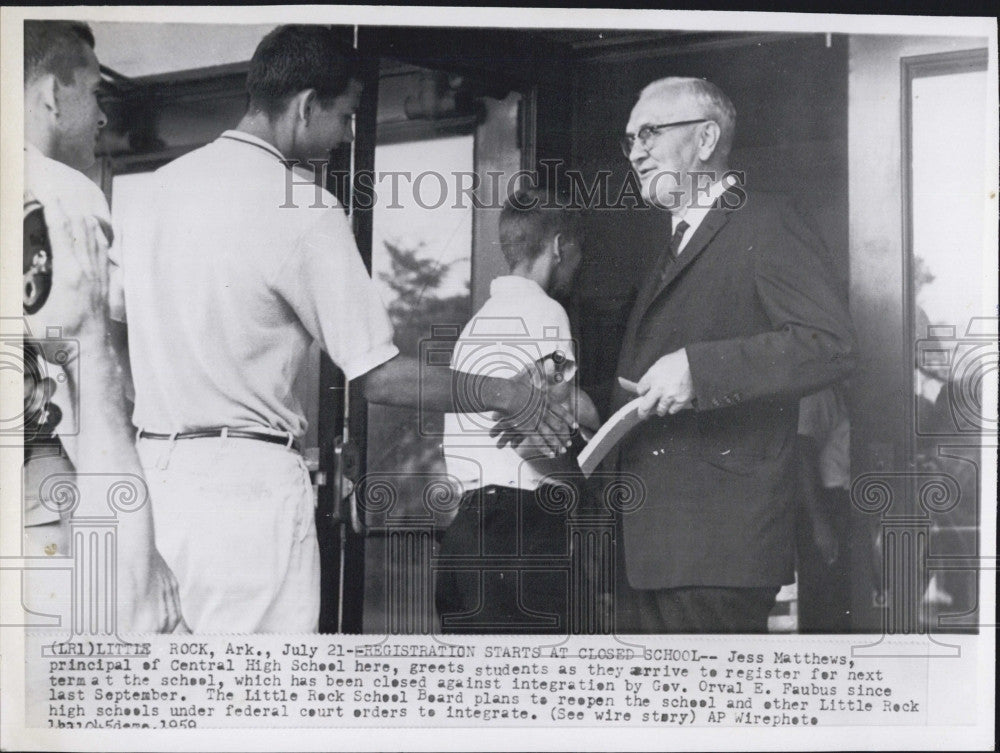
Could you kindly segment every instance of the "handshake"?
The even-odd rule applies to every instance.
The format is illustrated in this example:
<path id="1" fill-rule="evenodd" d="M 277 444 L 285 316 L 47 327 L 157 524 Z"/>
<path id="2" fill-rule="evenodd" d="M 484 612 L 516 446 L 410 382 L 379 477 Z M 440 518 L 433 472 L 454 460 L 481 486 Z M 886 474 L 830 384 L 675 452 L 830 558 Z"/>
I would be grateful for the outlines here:
<path id="1" fill-rule="evenodd" d="M 557 350 L 526 366 L 512 381 L 519 390 L 522 396 L 512 413 L 495 415 L 497 422 L 490 432 L 491 436 L 498 439 L 497 447 L 511 446 L 524 459 L 555 458 L 566 454 L 575 441 L 589 436 L 588 429 L 596 429 L 601 423 L 590 397 L 577 386 L 575 378 L 575 363 L 561 351 Z"/>

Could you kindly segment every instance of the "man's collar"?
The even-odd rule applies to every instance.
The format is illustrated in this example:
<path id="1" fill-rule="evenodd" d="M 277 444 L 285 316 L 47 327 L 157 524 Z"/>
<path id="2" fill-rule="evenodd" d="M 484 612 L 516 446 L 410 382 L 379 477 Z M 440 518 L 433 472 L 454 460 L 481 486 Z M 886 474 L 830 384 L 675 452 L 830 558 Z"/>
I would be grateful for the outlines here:
<path id="1" fill-rule="evenodd" d="M 219 138 L 233 141 L 237 141 L 266 150 L 283 162 L 288 161 L 276 146 L 258 137 L 243 131 L 234 129 L 230 129 L 221 134 Z"/>
<path id="2" fill-rule="evenodd" d="M 674 227 L 680 220 L 685 220 L 691 225 L 695 220 L 699 222 L 713 207 L 724 192 L 736 184 L 735 176 L 731 173 L 725 173 L 722 178 L 709 186 L 707 192 L 698 192 L 696 196 L 696 203 L 686 207 L 680 207 L 678 213 L 672 213 Z"/>
<path id="3" fill-rule="evenodd" d="M 544 289 L 533 280 L 517 275 L 504 275 L 498 277 L 491 281 L 490 291 L 492 295 L 499 293 L 536 294 L 546 295 Z"/>

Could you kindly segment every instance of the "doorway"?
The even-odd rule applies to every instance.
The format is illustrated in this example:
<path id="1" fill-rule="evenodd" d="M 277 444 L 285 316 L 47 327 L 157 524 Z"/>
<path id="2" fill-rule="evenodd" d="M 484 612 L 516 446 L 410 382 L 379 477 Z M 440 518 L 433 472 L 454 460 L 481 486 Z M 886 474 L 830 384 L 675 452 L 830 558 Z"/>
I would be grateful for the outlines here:
<path id="1" fill-rule="evenodd" d="M 995 407 L 984 406 L 979 389 L 996 367 L 996 318 L 982 319 L 983 259 L 995 259 L 995 249 L 984 250 L 986 179 L 984 165 L 988 83 L 985 38 L 854 36 L 849 37 L 849 132 L 851 309 L 858 334 L 861 365 L 851 383 L 853 511 L 857 555 L 852 563 L 852 623 L 856 632 L 917 634 L 973 630 L 978 616 L 979 531 L 983 437 L 997 432 Z"/>
<path id="2" fill-rule="evenodd" d="M 375 86 L 366 86 L 367 107 L 362 103 L 354 176 L 356 227 L 363 256 L 370 236 L 370 270 L 394 325 L 396 345 L 404 355 L 447 363 L 456 339 L 502 265 L 496 226 L 499 208 L 522 165 L 522 92 L 489 90 L 480 78 L 379 56 Z M 360 610 L 342 621 L 343 628 L 377 634 L 430 633 L 436 629 L 431 564 L 437 540 L 456 512 L 462 489 L 446 474 L 442 449 L 443 414 L 367 404 L 351 391 L 350 434 L 361 447 L 363 473 L 344 571 L 352 579 L 364 575 L 354 586 L 344 583 L 344 603 Z M 360 130 L 375 139 L 367 144 Z"/>

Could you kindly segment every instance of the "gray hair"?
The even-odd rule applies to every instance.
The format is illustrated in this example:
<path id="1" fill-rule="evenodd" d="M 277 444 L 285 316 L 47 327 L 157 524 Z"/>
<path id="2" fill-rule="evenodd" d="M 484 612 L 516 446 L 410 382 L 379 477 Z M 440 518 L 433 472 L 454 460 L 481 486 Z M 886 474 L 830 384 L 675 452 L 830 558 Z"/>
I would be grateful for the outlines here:
<path id="1" fill-rule="evenodd" d="M 736 122 L 736 110 L 728 96 L 717 86 L 706 79 L 681 77 L 667 77 L 652 82 L 642 89 L 638 98 L 652 97 L 657 98 L 674 94 L 678 88 L 688 94 L 700 107 L 705 117 L 716 122 L 720 129 L 719 143 L 716 149 L 717 158 L 723 162 L 728 158 L 732 145 Z"/>

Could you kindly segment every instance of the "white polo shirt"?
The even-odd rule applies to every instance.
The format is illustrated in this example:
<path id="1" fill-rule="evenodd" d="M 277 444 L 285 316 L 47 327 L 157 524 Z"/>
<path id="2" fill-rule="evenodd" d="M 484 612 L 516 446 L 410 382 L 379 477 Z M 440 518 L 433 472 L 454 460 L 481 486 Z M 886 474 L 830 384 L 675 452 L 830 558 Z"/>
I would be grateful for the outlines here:
<path id="1" fill-rule="evenodd" d="M 493 280 L 490 289 L 491 296 L 465 327 L 456 345 L 451 362 L 452 370 L 501 378 L 513 378 L 533 362 L 559 351 L 567 358 L 562 374 L 567 381 L 574 377 L 576 365 L 568 317 L 562 306 L 547 295 L 536 282 L 517 276 L 503 276 Z M 572 465 L 566 458 L 525 460 L 509 447 L 499 448 L 488 432 L 496 423 L 489 414 L 450 414 L 445 414 L 443 447 L 447 472 L 461 482 L 464 491 L 494 485 L 534 490 L 552 473 L 572 470 Z"/>
<path id="2" fill-rule="evenodd" d="M 24 177 L 26 194 L 30 192 L 43 207 L 58 203 L 65 216 L 90 216 L 95 217 L 110 242 L 111 236 L 111 226 L 110 213 L 106 199 L 100 188 L 83 173 L 67 165 L 45 156 L 35 145 L 28 143 L 24 147 L 25 169 Z"/>
<path id="3" fill-rule="evenodd" d="M 310 341 L 315 338 L 350 380 L 396 356 L 391 324 L 359 254 L 344 211 L 331 194 L 309 185 L 290 188 L 289 174 L 276 147 L 241 131 L 227 131 L 217 140 L 157 170 L 150 184 L 147 215 L 122 227 L 116 253 L 122 266 L 131 363 L 136 390 L 134 424 L 152 432 L 167 433 L 217 427 L 264 427 L 302 437 L 308 424 L 291 387 L 304 363 Z"/>
<path id="4" fill-rule="evenodd" d="M 32 198 L 41 204 L 49 222 L 57 208 L 66 217 L 93 217 L 109 243 L 112 237 L 112 228 L 109 208 L 105 196 L 98 186 L 83 173 L 45 155 L 32 144 L 26 143 L 24 150 L 24 199 Z M 62 411 L 62 418 L 55 431 L 70 459 L 74 458 L 78 428 L 76 412 L 67 389 L 61 366 L 47 362 L 40 365 L 44 372 L 57 386 L 51 400 Z M 26 490 L 25 509 L 25 525 L 32 526 L 58 521 L 60 516 L 42 505 L 37 496 L 38 489 Z M 61 257 L 67 249 L 53 249 L 53 273 L 57 276 L 65 260 Z M 45 337 L 48 333 L 33 331 L 32 336 Z"/>

